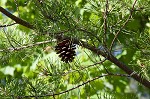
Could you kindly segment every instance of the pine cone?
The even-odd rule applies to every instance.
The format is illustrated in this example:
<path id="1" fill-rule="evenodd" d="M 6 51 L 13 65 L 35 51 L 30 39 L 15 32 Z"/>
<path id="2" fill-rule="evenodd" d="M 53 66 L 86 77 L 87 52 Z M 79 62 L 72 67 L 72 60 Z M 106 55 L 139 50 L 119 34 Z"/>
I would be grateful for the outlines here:
<path id="1" fill-rule="evenodd" d="M 70 62 L 72 62 L 76 54 L 75 53 L 75 48 L 76 50 L 75 44 L 72 43 L 74 42 L 70 41 L 72 40 L 66 39 L 56 45 L 55 48 L 55 50 L 61 59 L 63 61 L 67 63 Z"/>

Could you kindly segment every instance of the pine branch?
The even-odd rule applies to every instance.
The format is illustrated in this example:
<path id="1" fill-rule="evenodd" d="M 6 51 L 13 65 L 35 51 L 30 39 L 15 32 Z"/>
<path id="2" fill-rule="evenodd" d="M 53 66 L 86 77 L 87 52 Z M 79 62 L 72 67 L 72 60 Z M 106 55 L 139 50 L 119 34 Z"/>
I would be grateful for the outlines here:
<path id="1" fill-rule="evenodd" d="M 140 75 L 138 75 L 135 71 L 131 70 L 128 66 L 121 62 L 119 60 L 106 50 L 106 52 L 94 47 L 95 46 L 92 46 L 87 43 L 77 39 L 73 39 L 68 37 L 64 37 L 71 40 L 73 40 L 73 42 L 92 51 L 98 55 L 102 55 L 103 56 L 116 65 L 125 72 L 137 81 L 142 84 L 146 87 L 150 89 L 150 81 L 147 80 Z M 34 29 L 34 27 L 25 21 L 21 20 L 23 19 L 18 18 L 10 13 L 4 9 L 5 8 L 0 7 L 0 11 L 12 19 L 17 23 L 27 27 L 31 29 Z M 117 34 L 115 38 L 114 37 L 114 41 L 115 39 L 120 32 L 119 31 L 121 31 L 120 29 Z M 125 24 L 126 24 L 125 22 L 124 26 Z M 123 27 L 121 29 L 124 27 L 123 25 Z M 112 44 L 113 46 L 113 43 Z"/>
<path id="2" fill-rule="evenodd" d="M 108 9 L 108 5 L 109 3 L 108 2 L 110 1 L 106 0 L 105 8 L 104 17 L 103 15 L 104 21 L 104 38 L 103 42 L 105 47 L 107 47 L 106 43 L 107 41 L 106 35 L 107 33 L 107 21 Z"/>
<path id="3" fill-rule="evenodd" d="M 7 16 L 8 17 L 15 21 L 15 22 L 28 28 L 33 29 L 33 25 L 32 25 L 29 23 L 15 16 L 0 6 L 0 12 L 1 12 Z"/>
<path id="4" fill-rule="evenodd" d="M 110 46 L 110 51 L 111 51 L 115 41 L 122 30 L 126 25 L 129 21 L 132 16 L 135 6 L 135 5 L 137 1 L 138 0 L 135 0 L 132 6 L 132 8 L 129 16 L 126 20 L 122 26 L 115 35 L 115 37 L 114 37 Z"/>
<path id="5" fill-rule="evenodd" d="M 80 68 L 76 70 L 71 70 L 67 72 L 62 73 L 61 75 L 65 76 L 69 74 L 70 73 L 71 73 L 84 70 L 88 68 L 93 67 L 99 64 L 101 64 L 107 60 L 105 59 L 99 62 L 97 62 L 93 64 L 89 65 L 85 67 L 80 66 Z"/>
<path id="6" fill-rule="evenodd" d="M 113 63 L 129 75 L 137 81 L 142 84 L 146 87 L 150 89 L 150 81 L 147 80 L 140 75 L 137 74 L 139 73 L 137 73 L 129 68 L 129 67 L 120 61 L 110 53 L 109 52 L 101 51 L 100 49 L 96 48 L 95 47 L 88 44 L 86 42 L 80 41 L 76 39 L 74 39 L 74 43 L 75 43 L 88 49 L 92 51 L 98 55 L 102 55 L 103 56 Z"/>
<path id="7" fill-rule="evenodd" d="M 0 49 L 0 52 L 3 52 L 7 50 L 8 51 L 18 51 L 26 48 L 33 47 L 39 45 L 49 43 L 53 41 L 51 40 L 46 40 L 48 41 L 35 42 L 37 43 L 33 44 L 24 45 L 20 47 L 15 47 L 4 49 Z"/>
<path id="8" fill-rule="evenodd" d="M 98 79 L 103 77 L 112 76 L 125 77 L 130 77 L 130 75 L 122 74 L 103 74 L 105 75 L 101 75 L 92 79 L 86 81 L 81 84 L 77 85 L 77 86 L 67 90 L 63 91 L 59 93 L 53 93 L 44 95 L 40 95 L 34 96 L 35 95 L 31 96 L 19 96 L 15 97 L 18 99 L 25 98 L 30 98 L 37 97 L 35 98 L 46 97 L 52 96 L 55 97 L 53 96 L 64 94 L 76 89 L 85 85 Z"/>

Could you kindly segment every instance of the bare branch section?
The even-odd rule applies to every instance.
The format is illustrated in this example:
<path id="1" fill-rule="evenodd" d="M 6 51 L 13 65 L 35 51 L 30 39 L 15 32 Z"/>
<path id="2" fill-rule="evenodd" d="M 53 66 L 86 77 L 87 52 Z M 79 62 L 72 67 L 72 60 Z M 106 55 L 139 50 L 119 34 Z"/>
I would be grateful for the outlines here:
<path id="1" fill-rule="evenodd" d="M 94 47 L 95 46 L 92 46 L 85 42 L 81 41 L 77 39 L 73 39 L 68 37 L 65 37 L 71 40 L 73 40 L 73 42 L 92 51 L 98 55 L 102 55 L 103 56 L 109 60 L 116 65 L 125 72 L 137 81 L 142 84 L 146 87 L 150 89 L 150 81 L 147 80 L 140 75 L 139 75 L 134 71 L 132 70 L 126 65 L 121 62 L 110 53 L 106 51 L 106 52 Z M 12 19 L 17 23 L 27 27 L 31 29 L 34 29 L 34 27 L 25 21 L 24 21 L 19 18 L 18 18 L 7 11 L 1 7 L 0 6 L 0 11 Z M 113 43 L 117 37 L 120 32 L 127 23 L 130 18 L 132 14 L 131 13 L 128 19 L 122 27 L 117 33 L 115 36 L 114 41 L 113 39 L 112 46 L 113 44 Z M 134 9 L 134 5 L 135 5 L 137 0 L 135 0 L 134 4 L 133 3 L 133 7 Z M 34 45 L 29 45 L 32 46 Z"/>
<path id="2" fill-rule="evenodd" d="M 15 16 L 0 6 L 0 12 L 1 12 L 7 16 L 8 17 L 15 21 L 15 22 L 28 28 L 33 29 L 33 25 L 32 25 L 25 21 Z"/>
<path id="3" fill-rule="evenodd" d="M 55 93 L 44 95 L 30 96 L 18 96 L 15 98 L 19 99 L 22 98 L 26 98 L 39 97 L 37 98 L 42 97 L 46 97 L 59 95 L 64 94 L 76 89 L 85 85 L 91 82 L 103 77 L 112 76 L 125 77 L 130 77 L 130 75 L 122 74 L 103 74 L 105 75 L 101 75 L 90 80 L 86 80 L 88 81 L 81 83 L 83 84 L 80 84 L 77 86 L 67 90 L 63 91 L 59 93 Z"/>

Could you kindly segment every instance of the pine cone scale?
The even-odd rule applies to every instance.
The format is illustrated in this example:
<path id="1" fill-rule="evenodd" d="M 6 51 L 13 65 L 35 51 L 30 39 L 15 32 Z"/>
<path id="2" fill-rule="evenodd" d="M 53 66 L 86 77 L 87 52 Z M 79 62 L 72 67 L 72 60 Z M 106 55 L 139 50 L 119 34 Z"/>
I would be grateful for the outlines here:
<path id="1" fill-rule="evenodd" d="M 72 62 L 75 57 L 76 54 L 75 53 L 76 45 L 72 43 L 72 41 L 67 39 L 65 40 L 64 40 L 56 45 L 55 48 L 56 53 L 60 55 L 58 56 L 62 59 L 60 60 L 67 63 L 69 62 Z"/>

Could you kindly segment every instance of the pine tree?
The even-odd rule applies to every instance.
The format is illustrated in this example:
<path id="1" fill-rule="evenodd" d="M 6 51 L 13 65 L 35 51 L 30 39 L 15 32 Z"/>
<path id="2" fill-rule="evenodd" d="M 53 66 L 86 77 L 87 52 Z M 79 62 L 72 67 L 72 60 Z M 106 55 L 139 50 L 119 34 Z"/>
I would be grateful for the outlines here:
<path id="1" fill-rule="evenodd" d="M 134 0 L 121 1 L 109 0 L 104 1 L 96 0 L 31 0 L 25 2 L 24 0 L 2 0 L 0 11 L 4 14 L 0 14 L 1 23 L 0 24 L 0 94 L 0 98 L 33 98 L 52 99 L 54 98 L 59 99 L 72 98 L 70 99 L 78 98 L 85 99 L 89 98 L 98 99 L 120 99 L 124 94 L 124 98 L 131 99 L 142 97 L 142 93 L 149 96 L 150 80 L 149 68 L 150 60 L 150 46 L 149 23 L 150 10 L 148 9 L 150 5 L 149 0 L 140 0 L 142 1 Z M 137 96 L 139 93 L 141 96 Z"/>

